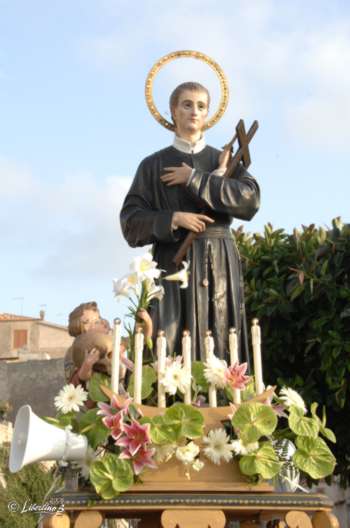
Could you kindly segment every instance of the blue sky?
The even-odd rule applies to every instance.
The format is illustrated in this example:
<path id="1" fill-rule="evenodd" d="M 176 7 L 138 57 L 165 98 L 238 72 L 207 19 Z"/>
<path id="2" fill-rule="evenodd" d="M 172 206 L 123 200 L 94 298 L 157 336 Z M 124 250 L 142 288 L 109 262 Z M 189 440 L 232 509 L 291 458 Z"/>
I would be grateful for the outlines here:
<path id="1" fill-rule="evenodd" d="M 206 135 L 210 144 L 220 147 L 232 136 L 234 126 L 241 116 L 248 126 L 255 119 L 259 120 L 260 128 L 251 146 L 252 162 L 251 171 L 259 180 L 262 190 L 262 209 L 244 229 L 260 232 L 267 221 L 288 231 L 302 224 L 330 225 L 332 218 L 339 216 L 349 222 L 350 36 L 350 5 L 347 1 L 241 0 L 215 2 L 210 0 L 147 1 L 132 3 L 121 0 L 32 1 L 0 0 L 0 166 L 1 286 L 0 311 L 37 316 L 41 305 L 46 305 L 47 320 L 64 324 L 70 310 L 80 302 L 95 299 L 108 319 L 122 315 L 123 306 L 112 297 L 112 278 L 126 274 L 131 257 L 143 251 L 128 249 L 120 233 L 118 214 L 124 196 L 141 158 L 172 142 L 171 134 L 157 124 L 147 110 L 144 98 L 144 80 L 153 63 L 168 52 L 180 49 L 197 49 L 211 56 L 223 67 L 230 82 L 230 103 L 224 119 Z M 213 110 L 219 97 L 215 76 L 198 61 L 175 61 L 162 71 L 155 84 L 156 101 L 161 112 L 166 113 L 169 92 L 180 82 L 195 79 L 207 84 L 213 95 Z"/>

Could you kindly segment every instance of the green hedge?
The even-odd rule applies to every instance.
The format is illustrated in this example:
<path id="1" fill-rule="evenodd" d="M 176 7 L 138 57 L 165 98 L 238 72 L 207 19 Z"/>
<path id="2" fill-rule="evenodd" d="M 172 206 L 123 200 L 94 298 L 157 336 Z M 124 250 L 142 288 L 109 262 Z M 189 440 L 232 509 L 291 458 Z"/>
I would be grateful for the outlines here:
<path id="1" fill-rule="evenodd" d="M 274 230 L 270 223 L 265 227 L 264 234 L 246 234 L 241 227 L 234 232 L 241 255 L 244 269 L 247 313 L 248 322 L 255 317 L 259 318 L 262 329 L 264 368 L 264 380 L 269 384 L 288 385 L 301 392 L 307 402 L 317 401 L 326 407 L 329 427 L 333 429 L 337 437 L 337 444 L 332 448 L 337 459 L 337 472 L 341 477 L 342 484 L 350 483 L 350 403 L 349 394 L 350 372 L 350 228 L 338 219 L 333 220 L 333 229 L 328 231 L 311 225 L 288 234 L 282 229 Z"/>
<path id="2" fill-rule="evenodd" d="M 0 528 L 36 528 L 37 526 L 39 515 L 34 513 L 20 513 L 27 500 L 27 505 L 35 503 L 42 504 L 43 500 L 53 481 L 53 477 L 51 473 L 43 470 L 40 464 L 32 464 L 24 467 L 22 470 L 15 474 L 9 472 L 8 467 L 9 447 L 0 447 L 0 470 L 6 482 L 6 488 L 0 484 Z M 9 512 L 9 506 L 15 500 L 19 508 L 19 512 Z"/>

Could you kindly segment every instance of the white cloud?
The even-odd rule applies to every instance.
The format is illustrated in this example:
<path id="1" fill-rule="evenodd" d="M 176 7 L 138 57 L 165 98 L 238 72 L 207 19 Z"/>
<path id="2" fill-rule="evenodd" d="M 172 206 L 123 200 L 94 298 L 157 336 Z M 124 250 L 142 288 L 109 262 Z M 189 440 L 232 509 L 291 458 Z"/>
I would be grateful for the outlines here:
<path id="1" fill-rule="evenodd" d="M 139 4 L 138 11 L 142 24 L 135 27 L 134 7 L 115 1 L 104 2 L 105 16 L 115 18 L 116 30 L 98 38 L 92 37 L 88 46 L 94 60 L 105 65 L 130 61 L 135 71 L 141 68 L 147 73 L 144 63 L 152 62 L 152 53 L 155 61 L 167 52 L 177 49 L 198 49 L 211 56 L 223 66 L 231 85 L 231 108 L 248 118 L 258 115 L 263 119 L 272 109 L 285 125 L 286 142 L 290 133 L 304 145 L 312 144 L 323 148 L 326 144 L 335 150 L 343 149 L 346 141 L 330 140 L 325 132 L 328 124 L 346 134 L 346 121 L 350 104 L 350 70 L 347 66 L 350 61 L 350 16 L 336 8 L 316 11 L 298 2 L 291 4 L 274 0 L 259 0 L 224 2 L 218 7 L 215 1 L 179 0 L 175 3 L 165 3 L 157 0 L 144 4 Z M 183 80 L 178 73 L 180 68 L 175 67 L 164 76 L 163 91 L 169 92 L 170 85 Z M 166 108 L 166 99 L 160 97 L 159 110 Z M 183 63 L 182 74 L 192 69 Z M 312 127 L 315 122 L 325 125 Z"/>
<path id="2" fill-rule="evenodd" d="M 22 255 L 24 247 L 26 258 L 22 266 L 27 266 L 31 261 L 31 271 L 37 275 L 58 277 L 63 280 L 67 277 L 84 276 L 88 275 L 101 276 L 107 274 L 111 277 L 122 273 L 127 267 L 131 252 L 123 239 L 119 225 L 118 214 L 131 180 L 125 177 L 111 176 L 99 178 L 88 172 L 74 173 L 67 175 L 60 181 L 48 181 L 35 176 L 29 168 L 1 158 L 0 165 L 0 198 L 1 202 L 0 219 L 3 230 L 2 244 L 3 258 L 8 259 L 9 265 L 18 250 Z"/>

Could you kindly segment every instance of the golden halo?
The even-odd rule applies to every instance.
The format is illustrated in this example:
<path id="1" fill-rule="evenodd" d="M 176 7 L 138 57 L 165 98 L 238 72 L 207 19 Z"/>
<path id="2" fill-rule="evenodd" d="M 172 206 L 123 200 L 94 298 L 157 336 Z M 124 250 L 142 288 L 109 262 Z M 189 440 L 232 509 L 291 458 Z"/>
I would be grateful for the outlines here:
<path id="1" fill-rule="evenodd" d="M 229 94 L 228 82 L 222 69 L 215 61 L 203 53 L 197 51 L 187 50 L 177 51 L 167 54 L 157 61 L 148 74 L 145 84 L 145 92 L 146 102 L 149 109 L 154 118 L 163 126 L 169 130 L 174 130 L 175 129 L 174 125 L 162 116 L 155 105 L 153 97 L 153 84 L 155 76 L 163 66 L 175 59 L 180 58 L 195 58 L 203 61 L 211 67 L 215 71 L 220 83 L 221 95 L 218 109 L 212 117 L 204 124 L 204 129 L 208 129 L 215 125 L 222 117 L 227 107 Z"/>

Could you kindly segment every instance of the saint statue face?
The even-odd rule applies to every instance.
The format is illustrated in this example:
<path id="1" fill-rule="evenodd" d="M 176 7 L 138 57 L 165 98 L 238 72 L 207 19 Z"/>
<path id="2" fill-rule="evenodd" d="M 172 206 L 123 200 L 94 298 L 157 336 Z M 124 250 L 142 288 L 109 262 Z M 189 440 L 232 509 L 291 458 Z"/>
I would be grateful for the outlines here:
<path id="1" fill-rule="evenodd" d="M 183 90 L 180 95 L 177 104 L 172 110 L 173 119 L 176 126 L 176 132 L 178 136 L 186 138 L 202 131 L 207 118 L 209 106 L 208 97 L 204 91 Z"/>

